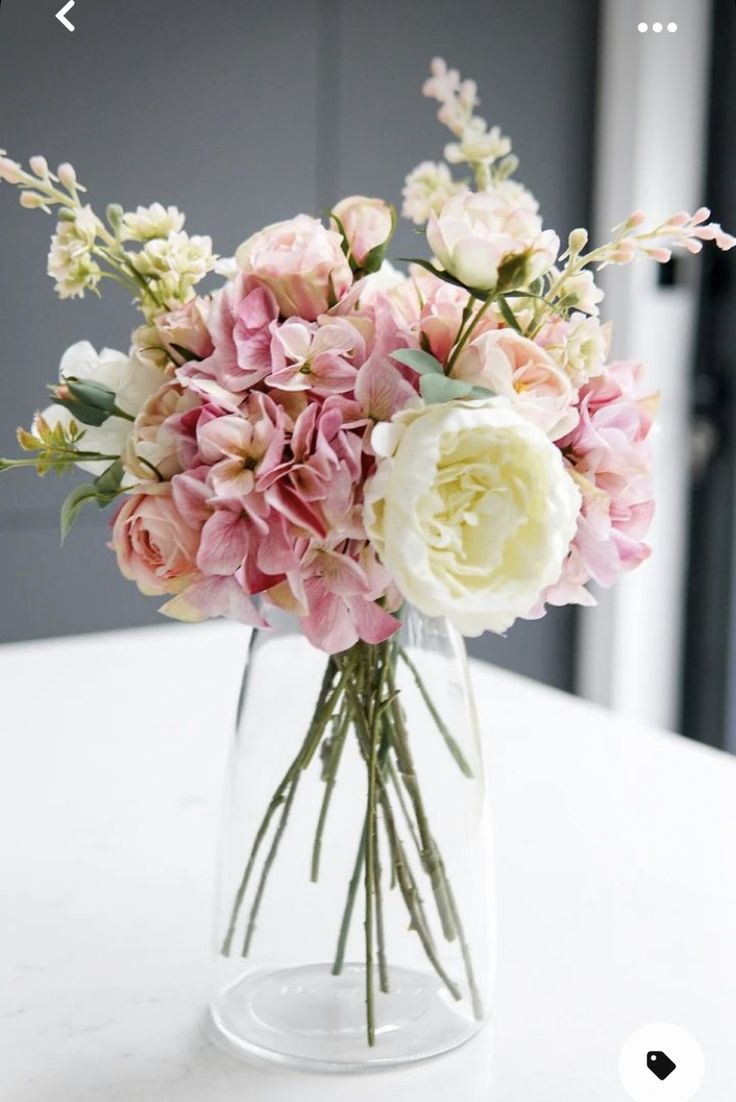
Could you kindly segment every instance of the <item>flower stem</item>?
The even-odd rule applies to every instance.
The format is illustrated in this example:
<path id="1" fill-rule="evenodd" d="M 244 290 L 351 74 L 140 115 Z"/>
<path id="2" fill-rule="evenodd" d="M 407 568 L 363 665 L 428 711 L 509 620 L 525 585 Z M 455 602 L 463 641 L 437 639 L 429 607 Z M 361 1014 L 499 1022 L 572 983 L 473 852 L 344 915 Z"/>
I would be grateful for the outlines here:
<path id="1" fill-rule="evenodd" d="M 335 690 L 329 695 L 337 670 L 336 664 L 331 659 L 327 664 L 314 715 L 303 744 L 276 790 L 267 808 L 256 835 L 251 851 L 235 896 L 228 927 L 221 950 L 222 955 L 229 957 L 231 950 L 238 919 L 256 860 L 272 819 L 279 807 L 283 804 L 285 796 L 294 778 L 311 758 L 321 737 L 337 698 L 342 691 L 347 671 L 343 673 L 341 680 Z M 328 696 L 331 704 L 327 707 Z"/>
<path id="2" fill-rule="evenodd" d="M 344 964 L 346 944 L 358 889 L 362 874 L 365 860 L 368 822 L 366 817 L 362 830 L 358 851 L 352 876 L 349 883 L 347 897 L 343 913 L 338 939 L 338 943 L 334 962 L 332 968 L 332 974 L 336 976 L 341 974 Z"/>
<path id="3" fill-rule="evenodd" d="M 350 722 L 350 713 L 346 708 L 342 715 L 338 729 L 334 737 L 326 764 L 324 777 L 325 789 L 319 815 L 312 854 L 311 867 L 311 880 L 314 884 L 318 881 L 323 837 L 328 813 L 336 782 L 337 773 L 345 744 Z"/>
<path id="4" fill-rule="evenodd" d="M 405 650 L 402 646 L 399 650 L 399 655 L 410 671 L 419 691 L 436 726 L 446 743 L 461 771 L 467 778 L 472 779 L 473 773 L 465 758 L 457 741 L 450 732 L 439 713 L 416 667 Z"/>

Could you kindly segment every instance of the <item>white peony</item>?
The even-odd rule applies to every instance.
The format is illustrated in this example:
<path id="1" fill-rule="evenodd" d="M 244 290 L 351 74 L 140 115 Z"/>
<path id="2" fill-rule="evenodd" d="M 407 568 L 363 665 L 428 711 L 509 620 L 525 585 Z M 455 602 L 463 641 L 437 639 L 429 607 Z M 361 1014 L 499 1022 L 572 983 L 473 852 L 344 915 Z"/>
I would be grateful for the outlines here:
<path id="1" fill-rule="evenodd" d="M 483 401 L 459 401 L 402 411 L 391 422 L 375 426 L 371 443 L 380 460 L 376 473 L 366 485 L 364 522 L 368 536 L 405 598 L 429 616 L 445 615 L 463 635 L 476 636 L 487 630 L 502 633 L 534 607 L 544 589 L 558 580 L 577 524 L 581 496 L 564 466 L 562 455 L 544 433 L 512 410 L 502 398 Z"/>

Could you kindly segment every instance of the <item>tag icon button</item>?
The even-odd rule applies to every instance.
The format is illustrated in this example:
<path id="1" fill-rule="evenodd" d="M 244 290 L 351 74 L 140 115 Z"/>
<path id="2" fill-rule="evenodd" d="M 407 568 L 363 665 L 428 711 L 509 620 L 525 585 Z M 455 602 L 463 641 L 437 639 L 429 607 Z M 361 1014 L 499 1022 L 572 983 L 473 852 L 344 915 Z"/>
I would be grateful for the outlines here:
<path id="1" fill-rule="evenodd" d="M 662 1051 L 651 1051 L 647 1053 L 647 1065 L 650 1071 L 661 1081 L 666 1080 L 672 1072 L 676 1070 L 676 1064 Z"/>

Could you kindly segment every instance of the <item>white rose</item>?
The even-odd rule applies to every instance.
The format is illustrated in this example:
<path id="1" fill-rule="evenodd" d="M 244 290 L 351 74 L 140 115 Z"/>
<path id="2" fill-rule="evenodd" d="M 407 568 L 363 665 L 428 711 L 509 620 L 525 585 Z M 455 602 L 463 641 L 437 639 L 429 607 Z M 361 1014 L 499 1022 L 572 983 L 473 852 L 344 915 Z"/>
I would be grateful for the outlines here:
<path id="1" fill-rule="evenodd" d="M 564 465 L 562 455 L 544 433 L 513 411 L 501 398 L 484 401 L 459 401 L 399 412 L 390 423 L 376 425 L 371 442 L 380 459 L 376 473 L 366 485 L 364 522 L 370 539 L 404 597 L 429 616 L 445 615 L 462 634 L 476 636 L 487 630 L 502 633 L 534 607 L 544 589 L 558 580 L 575 531 L 581 498 Z"/>
<path id="2" fill-rule="evenodd" d="M 527 270 L 518 278 L 531 280 L 552 266 L 559 248 L 559 238 L 551 231 L 543 231 L 541 218 L 528 207 L 510 207 L 504 195 L 492 191 L 476 193 L 466 191 L 450 198 L 437 214 L 430 214 L 427 230 L 427 242 L 444 269 L 465 285 L 483 291 L 491 290 L 496 286 L 499 266 L 513 256 L 524 254 L 528 259 Z"/>

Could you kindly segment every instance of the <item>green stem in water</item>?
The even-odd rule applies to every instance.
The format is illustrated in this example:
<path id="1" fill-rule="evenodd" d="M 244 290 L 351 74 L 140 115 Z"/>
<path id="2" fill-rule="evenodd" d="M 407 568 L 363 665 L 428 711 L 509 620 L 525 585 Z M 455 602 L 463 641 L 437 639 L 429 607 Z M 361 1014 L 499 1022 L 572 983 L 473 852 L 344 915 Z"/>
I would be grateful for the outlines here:
<path id="1" fill-rule="evenodd" d="M 355 904 L 358 888 L 363 871 L 363 867 L 365 860 L 368 822 L 366 817 L 362 831 L 360 842 L 353 872 L 349 883 L 347 896 L 340 928 L 336 953 L 332 969 L 332 975 L 336 976 L 341 974 L 344 964 L 346 944 Z"/>
<path id="2" fill-rule="evenodd" d="M 283 808 L 279 824 L 264 864 L 255 898 L 250 913 L 241 956 L 247 957 L 256 927 L 257 919 L 265 890 L 273 863 L 277 854 L 280 842 L 286 828 L 290 812 L 299 782 L 301 771 L 298 771 L 291 783 Z"/>
<path id="3" fill-rule="evenodd" d="M 346 709 L 342 715 L 338 729 L 335 734 L 327 762 L 324 775 L 325 789 L 319 815 L 312 854 L 311 867 L 311 880 L 314 884 L 318 881 L 323 837 L 328 813 L 336 782 L 337 773 L 345 744 L 350 722 L 350 712 Z"/>
<path id="4" fill-rule="evenodd" d="M 284 801 L 285 796 L 294 778 L 311 758 L 319 742 L 332 710 L 343 688 L 347 671 L 343 673 L 341 680 L 330 696 L 330 692 L 337 670 L 336 664 L 331 659 L 327 664 L 314 715 L 302 747 L 279 784 L 267 808 L 256 835 L 251 851 L 235 896 L 228 927 L 221 950 L 222 955 L 229 957 L 240 912 L 257 857 L 273 817 Z M 327 706 L 329 696 L 329 709 Z"/>
<path id="5" fill-rule="evenodd" d="M 411 673 L 427 708 L 437 728 L 447 745 L 450 752 L 457 763 L 461 771 L 467 778 L 472 779 L 473 773 L 465 758 L 457 741 L 450 732 L 439 713 L 417 669 L 404 648 L 399 648 L 399 654 Z"/>
<path id="6" fill-rule="evenodd" d="M 375 901 L 376 858 L 377 788 L 377 775 L 379 731 L 376 725 L 371 725 L 369 732 L 368 761 L 368 789 L 366 854 L 365 869 L 365 939 L 366 961 L 365 975 L 366 989 L 367 1039 L 370 1047 L 375 1046 L 375 1003 L 373 962 Z"/>

